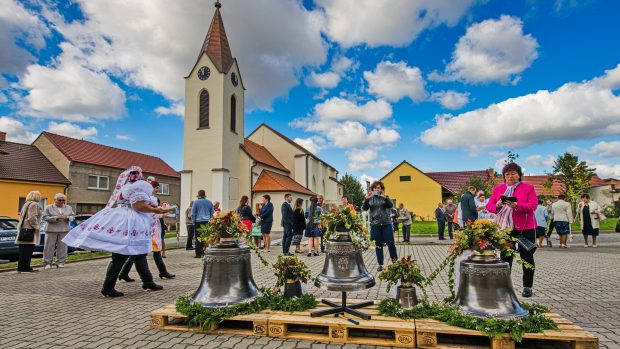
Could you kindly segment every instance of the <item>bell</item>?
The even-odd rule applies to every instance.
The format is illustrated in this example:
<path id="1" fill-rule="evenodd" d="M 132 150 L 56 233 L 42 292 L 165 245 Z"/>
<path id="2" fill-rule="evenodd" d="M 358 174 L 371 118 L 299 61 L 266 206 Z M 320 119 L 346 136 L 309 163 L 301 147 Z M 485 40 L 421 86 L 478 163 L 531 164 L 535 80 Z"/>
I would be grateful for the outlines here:
<path id="1" fill-rule="evenodd" d="M 414 306 L 418 304 L 418 300 L 416 292 L 416 288 L 412 286 L 406 287 L 401 285 L 397 287 L 396 299 L 403 309 L 410 309 L 414 307 Z"/>
<path id="2" fill-rule="evenodd" d="M 219 308 L 245 302 L 250 302 L 261 295 L 253 279 L 251 263 L 251 249 L 246 246 L 240 246 L 237 240 L 232 241 L 228 240 L 219 243 L 207 248 L 205 252 L 203 272 L 200 286 L 191 301 L 193 303 L 197 303 L 209 308 Z"/>
<path id="3" fill-rule="evenodd" d="M 512 319 L 526 316 L 529 312 L 523 308 L 517 298 L 512 285 L 510 268 L 508 263 L 500 260 L 494 255 L 486 255 L 474 254 L 468 259 L 461 262 L 460 278 L 457 293 L 454 302 L 465 313 L 479 317 L 491 317 L 501 319 Z"/>
<path id="4" fill-rule="evenodd" d="M 311 313 L 312 318 L 331 314 L 346 313 L 368 320 L 370 316 L 355 309 L 359 309 L 374 304 L 373 300 L 352 305 L 347 305 L 346 292 L 363 290 L 371 287 L 375 285 L 375 280 L 373 275 L 369 273 L 364 264 L 361 250 L 354 245 L 349 234 L 340 232 L 335 238 L 328 241 L 326 255 L 322 272 L 315 279 L 315 286 L 321 289 L 332 291 L 340 291 L 342 294 L 342 303 L 338 304 L 331 301 L 323 299 L 323 303 L 329 305 L 332 309 L 321 310 Z"/>

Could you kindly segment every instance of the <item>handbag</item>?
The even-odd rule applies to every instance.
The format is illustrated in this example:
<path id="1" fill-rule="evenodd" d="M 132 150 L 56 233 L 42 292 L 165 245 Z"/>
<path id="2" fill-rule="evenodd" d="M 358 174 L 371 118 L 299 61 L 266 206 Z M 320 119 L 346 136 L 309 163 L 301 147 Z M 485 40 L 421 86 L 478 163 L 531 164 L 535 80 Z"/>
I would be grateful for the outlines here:
<path id="1" fill-rule="evenodd" d="M 528 239 L 522 235 L 520 235 L 517 239 L 518 247 L 521 251 L 521 248 L 527 252 L 531 252 L 536 249 L 536 245 L 533 243 Z"/>
<path id="2" fill-rule="evenodd" d="M 30 243 L 34 242 L 35 233 L 35 229 L 31 228 L 21 228 L 21 226 L 18 234 L 17 241 Z M 22 224 L 23 226 L 23 221 L 27 220 L 28 216 L 28 212 L 29 206 L 25 209 L 25 215 L 23 219 L 22 220 Z"/>

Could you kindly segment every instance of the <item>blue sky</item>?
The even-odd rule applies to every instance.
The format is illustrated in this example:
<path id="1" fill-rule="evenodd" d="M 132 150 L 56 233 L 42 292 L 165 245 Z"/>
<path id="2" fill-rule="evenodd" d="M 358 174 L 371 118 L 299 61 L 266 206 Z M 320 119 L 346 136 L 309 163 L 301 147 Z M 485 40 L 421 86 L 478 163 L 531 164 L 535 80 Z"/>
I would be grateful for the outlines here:
<path id="1" fill-rule="evenodd" d="M 569 150 L 590 163 L 601 177 L 620 177 L 620 41 L 619 1 L 553 1 L 397 0 L 386 2 L 366 0 L 223 0 L 222 14 L 234 57 L 238 59 L 246 90 L 246 135 L 263 121 L 304 145 L 338 169 L 362 177 L 380 177 L 404 159 L 425 171 L 473 170 L 499 166 L 508 150 L 514 150 L 528 173 L 539 174 L 549 171 L 556 156 Z M 213 1 L 191 0 L 35 1 L 2 0 L 0 23 L 0 130 L 8 132 L 9 140 L 28 143 L 45 130 L 162 157 L 177 170 L 183 169 L 183 78 L 194 63 L 214 12 Z"/>

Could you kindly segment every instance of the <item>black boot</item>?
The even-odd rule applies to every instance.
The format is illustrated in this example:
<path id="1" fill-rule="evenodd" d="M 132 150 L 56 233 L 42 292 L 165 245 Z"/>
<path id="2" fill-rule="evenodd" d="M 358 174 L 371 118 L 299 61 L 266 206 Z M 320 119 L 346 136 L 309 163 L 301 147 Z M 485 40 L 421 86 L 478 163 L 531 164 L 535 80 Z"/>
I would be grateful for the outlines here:
<path id="1" fill-rule="evenodd" d="M 129 273 L 134 263 L 133 257 L 129 257 L 125 263 L 124 263 L 122 268 L 118 279 L 120 280 L 124 280 L 126 282 L 133 282 L 136 280 L 134 279 L 129 277 Z"/>
<path id="2" fill-rule="evenodd" d="M 122 268 L 124 261 L 120 260 L 121 261 L 117 260 L 113 257 L 112 261 L 109 263 L 104 282 L 101 292 L 103 296 L 108 297 L 118 297 L 123 296 L 123 293 L 115 290 L 116 279 L 117 279 L 119 273 Z"/>
<path id="3" fill-rule="evenodd" d="M 175 277 L 175 275 L 168 272 L 165 264 L 161 255 L 161 252 L 153 252 L 153 258 L 157 267 L 159 274 L 160 279 L 167 278 L 167 279 L 171 279 Z"/>
<path id="4" fill-rule="evenodd" d="M 163 289 L 163 286 L 155 284 L 153 281 L 153 278 L 148 266 L 148 263 L 146 258 L 146 254 L 134 256 L 134 262 L 138 273 L 143 283 L 142 288 L 145 290 L 149 289 L 152 290 L 159 290 Z"/>

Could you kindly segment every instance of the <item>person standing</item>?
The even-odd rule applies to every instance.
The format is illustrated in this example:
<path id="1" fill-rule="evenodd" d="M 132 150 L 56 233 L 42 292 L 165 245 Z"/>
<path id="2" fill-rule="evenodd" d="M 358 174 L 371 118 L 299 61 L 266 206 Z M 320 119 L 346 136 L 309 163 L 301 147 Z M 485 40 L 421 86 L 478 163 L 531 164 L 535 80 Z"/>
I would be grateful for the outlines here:
<path id="1" fill-rule="evenodd" d="M 551 237 L 555 226 L 553 219 L 552 212 L 551 208 L 552 208 L 553 201 L 551 200 L 547 200 L 546 203 L 549 216 L 549 221 L 547 235 L 547 243 L 548 247 L 552 247 L 551 241 Z"/>
<path id="2" fill-rule="evenodd" d="M 560 248 L 568 248 L 567 242 L 568 236 L 570 233 L 571 225 L 573 221 L 573 217 L 571 204 L 565 201 L 565 194 L 560 194 L 557 201 L 552 204 L 551 211 L 551 216 L 553 221 L 555 225 L 555 229 L 560 237 Z"/>
<path id="3" fill-rule="evenodd" d="M 260 225 L 260 210 L 262 206 L 262 204 L 258 203 L 255 204 L 255 209 L 254 213 L 255 221 L 252 227 L 251 236 L 253 239 L 254 245 L 258 248 L 263 250 L 263 246 L 261 246 L 262 235 Z"/>
<path id="4" fill-rule="evenodd" d="M 468 223 L 472 223 L 478 219 L 478 214 L 475 202 L 474 196 L 476 192 L 476 188 L 472 186 L 469 186 L 467 191 L 462 197 L 460 202 L 461 206 L 462 220 L 464 225 L 467 225 Z"/>
<path id="5" fill-rule="evenodd" d="M 534 213 L 536 220 L 537 224 L 536 231 L 536 235 L 537 239 L 536 246 L 540 248 L 542 247 L 542 243 L 546 235 L 547 226 L 549 217 L 549 208 L 543 205 L 544 201 L 539 198 L 537 207 Z"/>
<path id="6" fill-rule="evenodd" d="M 40 244 L 40 223 L 43 215 L 43 211 L 39 205 L 41 199 L 41 195 L 39 191 L 32 191 L 27 194 L 25 202 L 20 211 L 20 220 L 17 227 L 18 234 L 15 241 L 18 246 L 18 254 L 19 252 L 17 271 L 18 273 L 29 272 L 37 272 L 31 266 L 31 262 L 34 246 Z"/>
<path id="7" fill-rule="evenodd" d="M 55 252 L 56 254 L 56 264 L 58 268 L 63 268 L 67 258 L 67 245 L 62 240 L 70 230 L 69 222 L 74 219 L 74 213 L 72 207 L 65 204 L 66 200 L 66 196 L 61 193 L 57 193 L 54 197 L 54 204 L 47 205 L 44 209 L 42 219 L 47 222 L 46 235 L 44 246 L 43 257 L 44 269 L 50 269 L 52 266 L 52 260 Z"/>
<path id="8" fill-rule="evenodd" d="M 435 211 L 435 216 L 438 226 L 438 239 L 441 240 L 445 240 L 444 234 L 446 217 L 445 213 L 443 209 L 443 204 L 439 203 L 437 208 Z"/>
<path id="9" fill-rule="evenodd" d="M 318 197 L 312 196 L 310 199 L 311 204 L 306 211 L 305 217 L 307 220 L 306 230 L 305 235 L 308 239 L 308 252 L 307 256 L 309 257 L 313 255 L 318 256 L 320 240 L 322 233 L 320 229 L 320 216 L 322 212 L 322 208 L 318 204 Z"/>
<path id="10" fill-rule="evenodd" d="M 284 197 L 284 201 L 281 206 L 281 224 L 283 228 L 283 237 L 282 243 L 283 255 L 287 256 L 291 256 L 293 255 L 289 252 L 293 237 L 293 208 L 291 207 L 292 197 L 291 193 L 286 193 Z"/>
<path id="11" fill-rule="evenodd" d="M 592 236 L 592 247 L 597 248 L 597 238 L 599 234 L 600 221 L 604 219 L 603 210 L 597 202 L 590 200 L 590 196 L 586 193 L 581 196 L 582 201 L 578 204 L 578 210 L 581 228 L 584 239 L 584 247 L 588 247 L 588 236 Z"/>
<path id="12" fill-rule="evenodd" d="M 400 235 L 399 223 L 400 223 L 398 219 L 399 215 L 398 211 L 395 207 L 391 207 L 393 208 L 389 209 L 390 214 L 390 218 L 393 225 L 393 229 L 395 237 L 395 238 L 399 235 Z"/>
<path id="13" fill-rule="evenodd" d="M 63 240 L 67 245 L 80 248 L 108 251 L 112 253 L 101 292 L 104 297 L 120 297 L 124 294 L 115 290 L 116 281 L 127 258 L 133 258 L 144 290 L 162 290 L 162 286 L 155 284 L 147 262 L 146 255 L 152 251 L 152 240 L 158 238 L 158 231 L 152 228 L 155 223 L 154 214 L 162 214 L 167 211 L 158 206 L 152 185 L 143 180 L 141 168 L 134 166 L 122 173 L 119 177 L 106 207 L 84 222 L 71 230 Z"/>
<path id="14" fill-rule="evenodd" d="M 325 246 L 323 242 L 323 233 L 322 228 L 319 224 L 318 229 L 320 233 L 319 238 L 319 243 L 322 254 L 323 253 L 325 252 Z M 325 210 L 324 203 L 324 198 L 322 195 L 318 195 L 317 198 L 317 206 L 320 207 L 320 212 L 322 212 Z"/>
<path id="15" fill-rule="evenodd" d="M 477 192 L 475 200 L 476 207 L 478 214 L 478 219 L 484 219 L 489 220 L 493 219 L 495 215 L 491 213 L 486 209 L 486 203 L 487 205 L 488 201 L 486 198 L 485 192 L 481 190 Z"/>
<path id="16" fill-rule="evenodd" d="M 512 228 L 510 235 L 514 239 L 523 238 L 528 240 L 534 245 L 536 238 L 536 220 L 534 213 L 538 204 L 538 199 L 533 185 L 523 183 L 521 180 L 523 176 L 521 167 L 515 163 L 510 163 L 503 167 L 502 173 L 505 183 L 499 185 L 495 187 L 487 205 L 487 210 L 492 213 L 496 213 L 500 222 L 503 215 L 511 217 L 507 221 L 512 222 L 511 226 L 505 228 Z M 523 289 L 522 296 L 527 298 L 532 296 L 532 290 L 534 278 L 534 269 L 523 266 Z M 528 251 L 520 245 L 518 249 L 521 259 L 528 263 L 533 267 L 535 266 L 534 257 L 535 247 Z M 502 255 L 502 259 L 512 265 L 513 256 Z M 510 197 L 514 197 L 516 201 L 502 201 L 502 196 Z"/>
<path id="17" fill-rule="evenodd" d="M 199 241 L 201 228 L 206 226 L 213 217 L 215 213 L 214 206 L 212 202 L 206 198 L 206 194 L 204 190 L 199 190 L 198 193 L 197 200 L 194 201 L 191 212 L 191 219 L 194 223 L 195 229 L 195 236 L 194 240 L 195 244 L 195 254 L 194 258 L 202 258 L 204 251 L 204 247 L 201 241 Z"/>
<path id="18" fill-rule="evenodd" d="M 186 250 L 193 250 L 194 248 L 193 244 L 195 229 L 195 227 L 191 217 L 191 212 L 193 204 L 193 201 L 191 201 L 189 207 L 185 210 L 187 234 L 188 232 L 188 234 L 186 242 Z"/>
<path id="19" fill-rule="evenodd" d="M 410 234 L 411 230 L 412 218 L 411 213 L 405 208 L 403 203 L 399 203 L 398 216 L 398 220 L 402 225 L 403 238 L 403 242 L 410 242 Z"/>
<path id="20" fill-rule="evenodd" d="M 302 205 L 303 205 L 303 198 L 297 198 L 295 204 L 293 211 L 293 238 L 292 243 L 295 247 L 295 253 L 302 253 L 301 248 L 301 242 L 306 225 L 305 217 L 304 212 Z"/>
<path id="21" fill-rule="evenodd" d="M 245 226 L 249 233 L 251 233 L 253 224 L 256 220 L 255 216 L 252 214 L 252 210 L 248 203 L 249 199 L 247 195 L 243 195 L 240 200 L 239 206 L 236 210 L 237 215 L 238 215 L 240 220 Z"/>
<path id="22" fill-rule="evenodd" d="M 273 213 L 274 209 L 271 200 L 270 195 L 266 194 L 262 198 L 262 202 L 263 204 L 260 210 L 261 232 L 263 238 L 264 244 L 264 248 L 265 252 L 270 252 L 270 235 L 272 227 L 273 221 Z"/>
<path id="23" fill-rule="evenodd" d="M 457 210 L 457 206 L 454 204 L 452 199 L 448 199 L 445 206 L 445 212 L 447 224 L 449 239 L 453 239 L 454 222 L 455 218 L 455 214 Z"/>
<path id="24" fill-rule="evenodd" d="M 371 191 L 366 196 L 363 203 L 362 210 L 369 211 L 371 239 L 375 241 L 376 249 L 375 249 L 378 266 L 377 270 L 382 272 L 384 263 L 383 248 L 383 244 L 387 245 L 391 260 L 394 261 L 398 258 L 394 238 L 394 234 L 393 225 L 390 216 L 390 211 L 393 207 L 393 203 L 385 194 L 385 185 L 380 181 L 376 181 L 370 186 Z"/>

